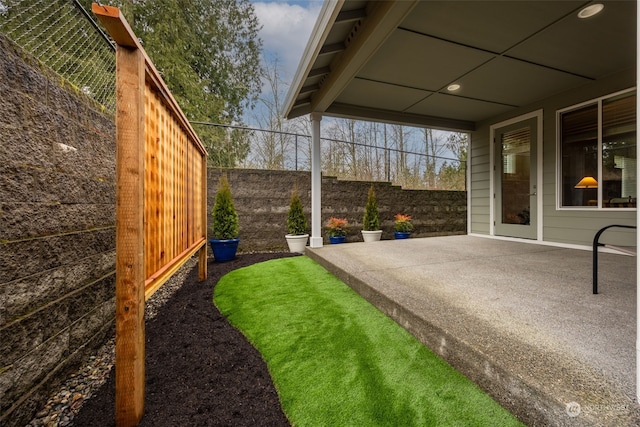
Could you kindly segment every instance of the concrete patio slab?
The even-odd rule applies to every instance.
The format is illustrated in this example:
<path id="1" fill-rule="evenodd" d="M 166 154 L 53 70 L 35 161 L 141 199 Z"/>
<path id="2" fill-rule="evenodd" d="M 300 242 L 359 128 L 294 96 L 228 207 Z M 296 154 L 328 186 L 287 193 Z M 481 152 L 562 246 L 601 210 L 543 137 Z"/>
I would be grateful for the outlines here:
<path id="1" fill-rule="evenodd" d="M 600 255 L 600 295 L 593 295 L 591 289 L 592 253 L 588 251 L 470 236 L 442 237 L 333 245 L 307 250 L 306 254 L 324 266 L 409 331 L 428 347 L 476 383 L 528 425 L 586 425 L 611 426 L 640 425 L 640 410 L 635 400 L 636 282 L 636 259 L 629 256 L 604 253 Z"/>

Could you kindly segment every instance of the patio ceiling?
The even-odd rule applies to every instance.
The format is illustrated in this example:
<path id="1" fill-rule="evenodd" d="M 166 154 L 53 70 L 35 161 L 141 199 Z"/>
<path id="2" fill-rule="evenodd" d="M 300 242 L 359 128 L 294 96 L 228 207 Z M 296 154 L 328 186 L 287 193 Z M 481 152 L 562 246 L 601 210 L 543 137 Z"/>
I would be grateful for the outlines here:
<path id="1" fill-rule="evenodd" d="M 326 115 L 416 125 L 442 129 L 469 131 L 474 129 L 475 123 L 580 86 L 608 75 L 636 66 L 636 1 L 601 1 L 605 10 L 591 18 L 579 19 L 577 13 L 592 2 L 578 1 L 410 1 L 380 2 L 355 0 L 325 2 L 287 97 L 285 116 L 291 118 L 314 112 Z M 452 84 L 460 84 L 460 89 L 454 92 L 446 90 Z"/>

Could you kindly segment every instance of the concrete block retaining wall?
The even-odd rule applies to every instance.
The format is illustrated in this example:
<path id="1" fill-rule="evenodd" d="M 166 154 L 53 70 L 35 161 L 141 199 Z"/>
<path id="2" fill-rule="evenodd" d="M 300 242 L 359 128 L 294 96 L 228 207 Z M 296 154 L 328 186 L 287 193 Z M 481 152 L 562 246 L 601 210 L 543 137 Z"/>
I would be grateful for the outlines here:
<path id="1" fill-rule="evenodd" d="M 208 208 L 210 213 L 213 206 L 220 174 L 224 173 L 228 176 L 234 201 L 240 222 L 240 252 L 267 250 L 288 250 L 284 236 L 287 232 L 287 217 L 292 189 L 296 184 L 310 228 L 311 192 L 311 177 L 309 172 L 252 170 L 242 169 L 210 169 L 208 173 Z M 407 190 L 384 182 L 375 182 L 374 186 L 378 203 L 383 239 L 393 239 L 394 214 L 401 213 L 411 215 L 415 229 L 411 237 L 426 237 L 466 233 L 466 192 L 446 191 Z M 370 182 L 358 181 L 340 181 L 333 177 L 322 177 L 322 227 L 331 216 L 346 218 L 351 226 L 346 242 L 363 241 L 360 233 Z M 324 242 L 328 245 L 328 239 L 325 235 Z"/>
<path id="2" fill-rule="evenodd" d="M 102 113 L 99 107 L 0 34 L 0 426 L 24 426 L 75 368 L 114 334 L 115 300 L 115 126 L 112 118 Z M 241 252 L 286 250 L 286 220 L 293 183 L 297 184 L 306 212 L 310 213 L 310 174 L 306 172 L 220 169 L 208 171 L 208 206 L 211 211 L 220 174 L 228 173 L 240 222 Z M 401 212 L 414 216 L 415 237 L 466 233 L 466 198 L 464 192 L 407 191 L 387 183 L 375 183 L 385 240 L 393 237 L 393 214 Z M 330 216 L 346 217 L 353 226 L 347 241 L 362 241 L 359 233 L 370 182 L 341 182 L 327 176 L 323 180 L 323 225 Z"/>
<path id="3" fill-rule="evenodd" d="M 24 426 L 43 404 L 52 390 L 89 355 L 114 333 L 115 298 L 115 127 L 112 118 L 105 116 L 98 107 L 0 34 L 0 349 L 0 426 Z"/>

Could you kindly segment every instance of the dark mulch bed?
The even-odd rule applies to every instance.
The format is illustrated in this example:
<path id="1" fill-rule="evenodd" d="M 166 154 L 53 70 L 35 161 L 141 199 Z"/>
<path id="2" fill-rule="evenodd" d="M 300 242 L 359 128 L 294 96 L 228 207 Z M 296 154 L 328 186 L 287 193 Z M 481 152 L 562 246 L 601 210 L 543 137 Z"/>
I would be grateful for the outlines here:
<path id="1" fill-rule="evenodd" d="M 283 412 L 266 366 L 260 355 L 238 330 L 231 326 L 212 303 L 213 288 L 221 277 L 232 270 L 267 260 L 291 255 L 284 253 L 240 254 L 237 259 L 224 263 L 215 263 L 210 258 L 208 266 L 209 277 L 206 282 L 197 282 L 197 265 L 190 273 L 184 284 L 159 311 L 156 317 L 146 324 L 146 388 L 145 411 L 140 426 L 247 426 L 251 425 L 288 426 L 288 422 Z M 75 426 L 115 426 L 115 373 L 113 369 L 108 381 L 84 405 L 73 421 Z"/>

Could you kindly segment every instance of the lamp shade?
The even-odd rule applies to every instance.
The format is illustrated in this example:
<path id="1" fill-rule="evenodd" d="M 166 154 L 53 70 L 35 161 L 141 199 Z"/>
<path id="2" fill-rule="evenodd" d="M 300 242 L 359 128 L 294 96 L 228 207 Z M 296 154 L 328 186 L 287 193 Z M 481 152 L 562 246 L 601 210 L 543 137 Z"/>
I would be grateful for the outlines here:
<path id="1" fill-rule="evenodd" d="M 598 188 L 598 182 L 592 177 L 590 176 L 586 176 L 580 180 L 575 186 L 576 189 L 579 189 Z"/>

